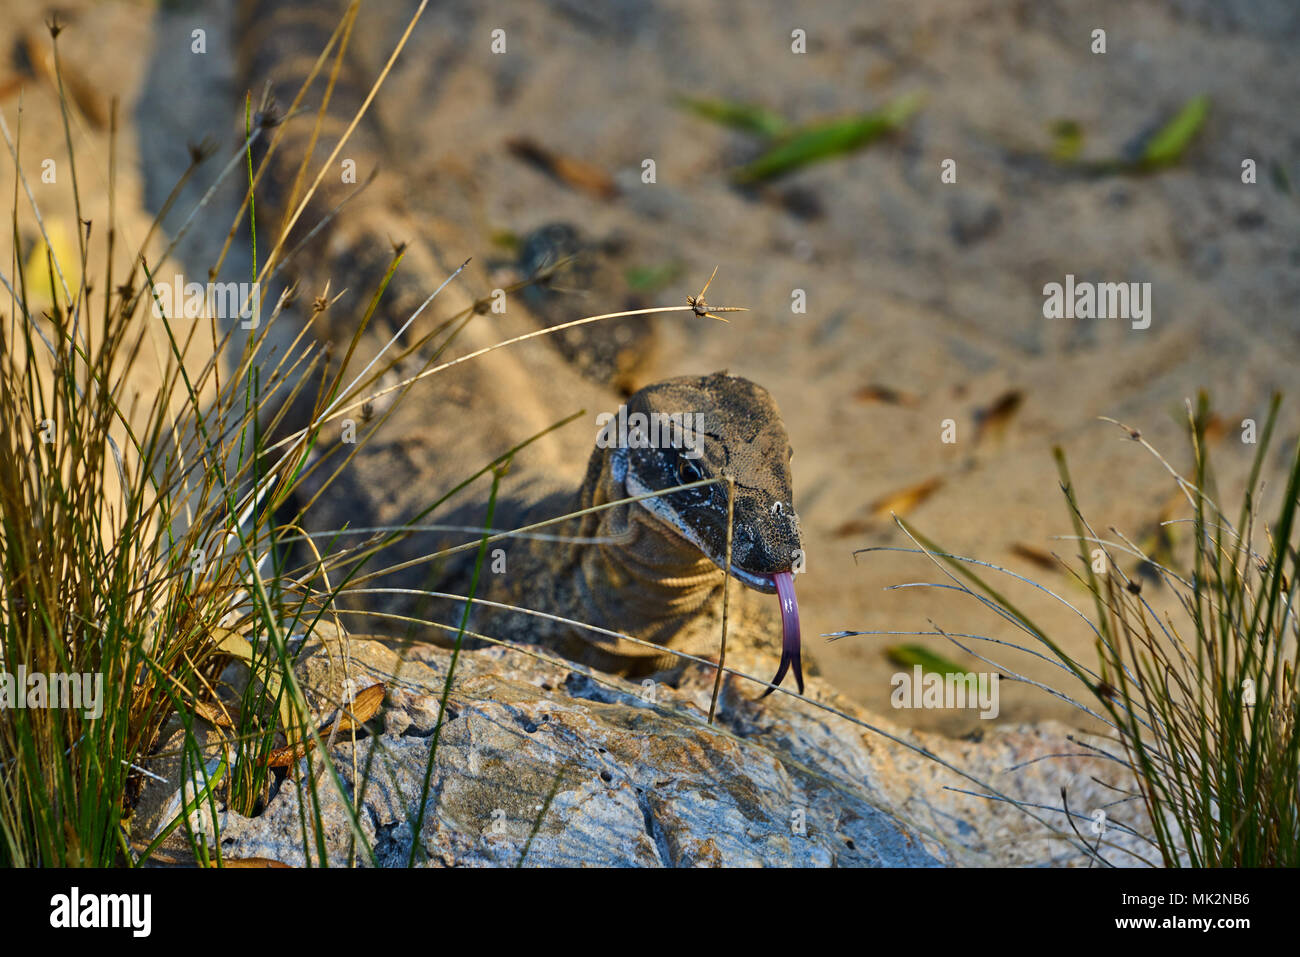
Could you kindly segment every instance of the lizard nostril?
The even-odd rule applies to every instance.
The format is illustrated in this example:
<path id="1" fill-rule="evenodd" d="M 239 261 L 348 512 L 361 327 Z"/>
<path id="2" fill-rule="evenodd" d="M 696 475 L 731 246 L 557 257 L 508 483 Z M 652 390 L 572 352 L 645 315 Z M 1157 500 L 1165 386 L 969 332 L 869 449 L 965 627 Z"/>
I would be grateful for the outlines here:
<path id="1" fill-rule="evenodd" d="M 773 503 L 771 510 L 774 515 L 779 516 L 785 514 L 785 505 L 779 501 Z"/>

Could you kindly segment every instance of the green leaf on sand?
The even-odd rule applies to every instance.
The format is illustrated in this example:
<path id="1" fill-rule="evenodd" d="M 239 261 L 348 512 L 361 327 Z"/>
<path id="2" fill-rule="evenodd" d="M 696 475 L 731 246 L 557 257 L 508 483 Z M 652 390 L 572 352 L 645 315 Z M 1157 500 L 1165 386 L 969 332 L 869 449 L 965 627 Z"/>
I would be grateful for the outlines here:
<path id="1" fill-rule="evenodd" d="M 1064 119 L 1051 124 L 1051 134 L 1053 139 L 1052 158 L 1058 162 L 1067 163 L 1075 161 L 1078 157 L 1082 149 L 1084 141 L 1084 133 L 1078 122 L 1068 119 Z"/>
<path id="2" fill-rule="evenodd" d="M 951 673 L 962 674 L 966 673 L 967 669 L 919 644 L 894 645 L 886 649 L 886 656 L 895 664 L 905 667 L 921 666 L 923 671 L 942 675 Z"/>
<path id="3" fill-rule="evenodd" d="M 1176 116 L 1154 134 L 1145 146 L 1137 163 L 1139 168 L 1148 170 L 1167 166 L 1180 160 L 1196 134 L 1204 123 L 1209 111 L 1210 102 L 1208 96 L 1200 95 L 1188 101 Z"/>
<path id="4" fill-rule="evenodd" d="M 905 668 L 913 668 L 918 665 L 922 668 L 923 673 L 942 676 L 955 675 L 965 678 L 972 671 L 918 644 L 892 646 L 886 649 L 886 654 L 890 661 Z M 985 673 L 972 673 L 976 675 L 979 693 L 983 693 L 991 678 Z"/>
<path id="5" fill-rule="evenodd" d="M 664 264 L 648 266 L 631 266 L 625 269 L 624 278 L 629 288 L 638 292 L 654 292 L 674 282 L 682 272 L 682 265 L 676 261 Z"/>
<path id="6" fill-rule="evenodd" d="M 913 95 L 898 99 L 881 110 L 841 119 L 816 122 L 801 127 L 780 138 L 773 146 L 753 161 L 735 170 L 732 179 L 739 184 L 753 183 L 776 177 L 808 164 L 861 149 L 883 135 L 898 129 L 920 108 L 921 97 Z"/>
<path id="7" fill-rule="evenodd" d="M 787 125 L 784 119 L 774 112 L 762 106 L 719 99 L 699 98 L 679 95 L 674 98 L 676 105 L 698 116 L 726 126 L 766 136 L 775 136 L 783 132 Z"/>

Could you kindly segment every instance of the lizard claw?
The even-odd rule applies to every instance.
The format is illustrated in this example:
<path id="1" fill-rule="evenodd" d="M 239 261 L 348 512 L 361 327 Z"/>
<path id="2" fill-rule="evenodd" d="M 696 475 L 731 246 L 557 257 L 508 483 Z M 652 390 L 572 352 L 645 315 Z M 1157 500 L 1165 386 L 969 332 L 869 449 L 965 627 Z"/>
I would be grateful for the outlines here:
<path id="1" fill-rule="evenodd" d="M 782 654 L 779 667 L 767 690 L 760 696 L 760 700 L 770 694 L 779 686 L 792 665 L 799 693 L 803 694 L 804 686 L 801 663 L 801 633 L 792 572 L 781 572 L 773 575 L 780 600 L 783 630 Z"/>

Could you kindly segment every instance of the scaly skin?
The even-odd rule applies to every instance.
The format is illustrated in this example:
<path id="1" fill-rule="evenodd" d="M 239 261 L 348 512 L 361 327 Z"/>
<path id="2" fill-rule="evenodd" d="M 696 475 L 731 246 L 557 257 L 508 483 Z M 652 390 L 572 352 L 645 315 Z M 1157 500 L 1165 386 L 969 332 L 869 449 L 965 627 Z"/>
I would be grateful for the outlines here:
<path id="1" fill-rule="evenodd" d="M 509 548 L 507 574 L 489 578 L 484 598 L 571 618 L 672 648 L 685 641 L 691 623 L 702 617 L 715 620 L 721 602 L 726 550 L 727 484 L 718 483 L 596 511 L 558 528 L 577 542 L 521 539 Z M 773 573 L 791 570 L 801 546 L 799 524 L 791 503 L 790 445 L 777 408 L 767 391 L 750 381 L 720 372 L 709 376 L 676 378 L 645 387 L 627 402 L 628 412 L 703 415 L 702 456 L 692 461 L 677 448 L 594 448 L 583 485 L 566 501 L 555 497 L 528 512 L 526 523 L 704 479 L 731 477 L 735 480 L 732 577 L 753 590 L 774 593 Z M 664 667 L 672 657 L 627 641 L 517 613 L 499 612 L 484 616 L 488 632 L 549 645 L 569 657 L 626 674 L 646 674 Z M 749 604 L 736 602 L 737 612 Z"/>

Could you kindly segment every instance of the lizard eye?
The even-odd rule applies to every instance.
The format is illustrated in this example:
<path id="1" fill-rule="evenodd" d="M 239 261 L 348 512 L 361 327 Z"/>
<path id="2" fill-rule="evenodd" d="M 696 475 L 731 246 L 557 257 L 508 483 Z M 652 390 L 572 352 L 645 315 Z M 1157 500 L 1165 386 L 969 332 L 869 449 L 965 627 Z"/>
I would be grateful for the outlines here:
<path id="1" fill-rule="evenodd" d="M 702 480 L 705 476 L 702 470 L 695 461 L 684 456 L 678 456 L 676 466 L 677 477 L 681 485 Z"/>

